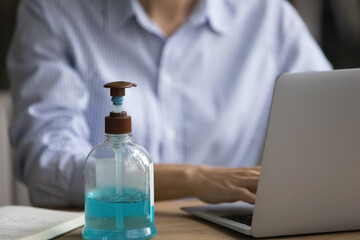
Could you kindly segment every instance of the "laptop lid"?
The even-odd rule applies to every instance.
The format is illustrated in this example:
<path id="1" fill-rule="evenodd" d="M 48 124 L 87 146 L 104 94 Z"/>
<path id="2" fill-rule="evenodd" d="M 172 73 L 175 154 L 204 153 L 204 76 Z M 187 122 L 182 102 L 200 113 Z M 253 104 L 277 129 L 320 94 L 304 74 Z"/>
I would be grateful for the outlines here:
<path id="1" fill-rule="evenodd" d="M 340 70 L 328 72 L 315 72 L 292 74 L 285 74 L 279 77 L 276 83 L 263 155 L 262 166 L 252 224 L 252 235 L 262 237 L 335 231 L 354 230 L 360 229 L 360 83 L 360 69 Z"/>

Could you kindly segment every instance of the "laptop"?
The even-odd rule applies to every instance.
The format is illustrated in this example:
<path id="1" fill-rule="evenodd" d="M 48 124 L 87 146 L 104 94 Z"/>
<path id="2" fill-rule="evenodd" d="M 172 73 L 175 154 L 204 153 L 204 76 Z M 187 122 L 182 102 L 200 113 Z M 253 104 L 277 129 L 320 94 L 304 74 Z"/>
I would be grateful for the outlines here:
<path id="1" fill-rule="evenodd" d="M 257 237 L 265 237 L 340 231 L 360 230 L 360 69 L 327 71 L 323 72 L 312 72 L 281 75 L 276 81 L 262 159 L 262 165 L 255 206 L 242 202 L 181 208 L 182 210 L 245 234 Z"/>

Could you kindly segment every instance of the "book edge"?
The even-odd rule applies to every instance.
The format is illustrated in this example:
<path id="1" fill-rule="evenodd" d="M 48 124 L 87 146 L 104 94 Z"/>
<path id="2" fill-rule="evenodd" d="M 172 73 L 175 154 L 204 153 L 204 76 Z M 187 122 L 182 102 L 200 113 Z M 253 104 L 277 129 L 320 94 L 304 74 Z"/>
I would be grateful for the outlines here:
<path id="1" fill-rule="evenodd" d="M 75 218 L 61 223 L 48 228 L 41 231 L 37 233 L 32 234 L 20 239 L 27 240 L 33 240 L 48 239 L 56 237 L 64 234 L 71 231 L 84 225 L 85 222 L 84 215 Z"/>

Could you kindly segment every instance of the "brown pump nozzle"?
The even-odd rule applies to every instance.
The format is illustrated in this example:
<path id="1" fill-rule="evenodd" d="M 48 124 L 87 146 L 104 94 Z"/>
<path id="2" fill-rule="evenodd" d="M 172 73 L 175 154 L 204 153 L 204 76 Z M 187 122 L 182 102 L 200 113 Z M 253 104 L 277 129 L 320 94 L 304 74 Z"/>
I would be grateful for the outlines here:
<path id="1" fill-rule="evenodd" d="M 125 88 L 137 87 L 137 84 L 129 82 L 119 81 L 116 82 L 111 82 L 104 85 L 105 88 L 110 88 L 110 95 L 114 97 L 118 97 L 125 96 Z"/>
<path id="2" fill-rule="evenodd" d="M 105 133 L 112 134 L 126 134 L 131 133 L 131 116 L 127 115 L 126 111 L 122 111 L 121 113 L 111 112 L 109 116 L 105 117 Z M 137 87 L 137 84 L 129 82 L 119 81 L 117 82 L 112 82 L 104 85 L 105 88 L 110 88 L 110 95 L 113 97 L 120 97 L 125 96 L 125 88 Z"/>

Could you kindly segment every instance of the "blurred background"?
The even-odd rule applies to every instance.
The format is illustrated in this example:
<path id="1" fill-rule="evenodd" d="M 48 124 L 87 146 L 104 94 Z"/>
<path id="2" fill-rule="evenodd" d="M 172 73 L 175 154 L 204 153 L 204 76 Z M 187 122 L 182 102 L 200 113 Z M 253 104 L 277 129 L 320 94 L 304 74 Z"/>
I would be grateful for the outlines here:
<path id="1" fill-rule="evenodd" d="M 360 0 L 289 0 L 296 8 L 304 20 L 312 34 L 323 50 L 327 57 L 333 65 L 335 69 L 344 68 L 360 68 Z M 0 0 L 0 205 L 14 204 L 29 205 L 29 201 L 27 191 L 25 187 L 13 178 L 12 167 L 12 154 L 7 133 L 8 127 L 11 120 L 11 103 L 9 91 L 9 83 L 5 68 L 6 56 L 15 24 L 15 19 L 16 11 L 19 0 Z"/>

